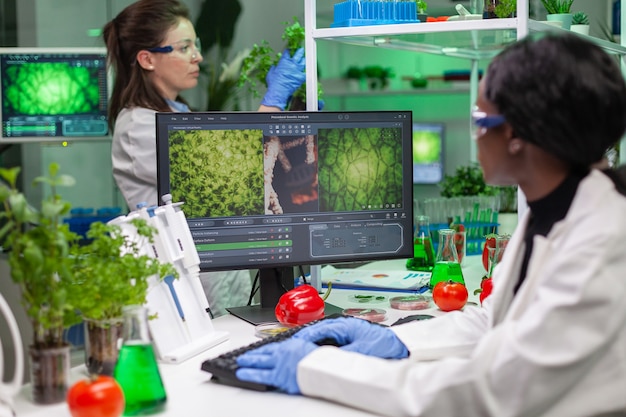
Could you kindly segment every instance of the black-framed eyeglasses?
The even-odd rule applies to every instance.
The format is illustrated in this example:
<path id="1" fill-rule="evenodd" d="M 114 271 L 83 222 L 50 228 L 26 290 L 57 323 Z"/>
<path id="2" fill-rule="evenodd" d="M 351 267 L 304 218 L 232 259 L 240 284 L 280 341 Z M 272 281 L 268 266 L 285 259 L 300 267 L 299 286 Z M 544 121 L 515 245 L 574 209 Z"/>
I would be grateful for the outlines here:
<path id="1" fill-rule="evenodd" d="M 188 55 L 191 51 L 191 57 L 194 58 L 201 54 L 201 45 L 200 38 L 197 38 L 193 41 L 189 39 L 184 39 L 180 41 L 175 42 L 170 45 L 160 46 L 147 49 L 149 52 L 158 53 L 171 53 L 175 51 L 183 55 Z"/>
<path id="2" fill-rule="evenodd" d="M 488 114 L 485 112 L 477 110 L 477 108 L 474 108 L 471 113 L 472 128 L 472 138 L 475 140 L 486 132 L 486 130 L 492 128 L 497 127 L 505 123 L 506 121 L 505 117 L 501 115 L 497 114 Z"/>

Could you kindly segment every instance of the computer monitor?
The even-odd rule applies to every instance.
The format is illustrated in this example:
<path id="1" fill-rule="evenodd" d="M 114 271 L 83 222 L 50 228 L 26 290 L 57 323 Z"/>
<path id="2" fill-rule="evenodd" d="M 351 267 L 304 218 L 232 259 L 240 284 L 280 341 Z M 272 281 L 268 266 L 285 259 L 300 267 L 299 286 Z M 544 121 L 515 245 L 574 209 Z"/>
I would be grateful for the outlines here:
<path id="1" fill-rule="evenodd" d="M 443 164 L 444 150 L 445 126 L 441 123 L 414 122 L 413 125 L 412 153 L 413 163 L 413 184 L 436 184 L 443 180 L 444 174 L 444 168 Z"/>
<path id="2" fill-rule="evenodd" d="M 269 112 L 156 113 L 158 195 L 171 194 L 174 201 L 181 201 L 201 262 L 201 271 L 260 269 L 261 306 L 232 308 L 228 311 L 254 323 L 274 318 L 274 308 L 281 294 L 293 286 L 293 266 L 412 257 L 412 116 L 410 111 L 379 111 L 371 112 Z"/>
<path id="3" fill-rule="evenodd" d="M 109 138 L 107 114 L 109 81 L 107 76 L 105 48 L 0 48 L 0 119 L 2 126 L 0 140 L 0 145 L 27 142 L 60 142 L 72 140 L 100 139 Z"/>

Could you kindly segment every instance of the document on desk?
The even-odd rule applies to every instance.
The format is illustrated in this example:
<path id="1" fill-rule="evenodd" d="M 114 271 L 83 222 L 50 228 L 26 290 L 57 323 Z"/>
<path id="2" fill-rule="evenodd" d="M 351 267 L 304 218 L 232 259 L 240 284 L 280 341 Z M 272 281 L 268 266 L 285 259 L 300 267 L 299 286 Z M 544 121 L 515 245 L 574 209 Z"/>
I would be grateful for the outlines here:
<path id="1" fill-rule="evenodd" d="M 322 285 L 327 287 L 329 282 L 332 282 L 332 287 L 341 288 L 353 288 L 367 290 L 400 291 L 405 292 L 410 291 L 418 293 L 427 291 L 431 275 L 431 272 L 409 271 L 390 271 L 386 272 L 358 269 L 345 269 L 335 268 L 329 265 L 321 269 Z"/>

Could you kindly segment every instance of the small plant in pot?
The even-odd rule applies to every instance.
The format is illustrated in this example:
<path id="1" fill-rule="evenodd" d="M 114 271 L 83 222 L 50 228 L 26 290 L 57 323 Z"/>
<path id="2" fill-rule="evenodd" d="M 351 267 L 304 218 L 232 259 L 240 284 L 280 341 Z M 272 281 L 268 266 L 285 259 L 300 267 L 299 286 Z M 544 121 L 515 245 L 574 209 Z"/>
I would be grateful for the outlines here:
<path id="1" fill-rule="evenodd" d="M 0 239 L 4 239 L 4 249 L 9 251 L 8 256 L 12 279 L 20 288 L 24 308 L 33 328 L 33 340 L 29 348 L 31 364 L 31 379 L 34 403 L 47 404 L 64 401 L 68 386 L 69 370 L 69 346 L 63 338 L 65 328 L 81 321 L 76 313 L 73 274 L 73 260 L 69 255 L 72 244 L 77 242 L 78 236 L 70 231 L 68 225 L 63 223 L 63 217 L 69 213 L 70 205 L 57 194 L 58 187 L 71 186 L 76 182 L 72 177 L 60 174 L 58 164 L 50 164 L 48 176 L 35 177 L 34 185 L 48 185 L 52 193 L 42 201 L 40 210 L 29 205 L 24 194 L 16 188 L 20 167 L 0 168 L 0 176 L 4 182 L 0 184 L 0 201 L 5 209 L 0 215 L 4 222 L 0 232 Z"/>
<path id="2" fill-rule="evenodd" d="M 589 35 L 589 27 L 590 27 L 588 15 L 581 11 L 580 11 L 573 14 L 571 28 L 570 26 L 570 31 L 585 35 Z"/>
<path id="3" fill-rule="evenodd" d="M 494 10 L 495 13 L 498 18 L 505 18 L 514 17 L 517 9 L 517 0 L 501 0 L 496 6 Z"/>
<path id="4" fill-rule="evenodd" d="M 417 17 L 420 21 L 421 22 L 426 22 L 427 18 L 427 9 L 428 7 L 426 1 L 422 0 L 416 0 Z"/>
<path id="5" fill-rule="evenodd" d="M 171 264 L 161 264 L 158 260 L 143 253 L 142 248 L 146 240 L 152 243 L 157 231 L 144 220 L 139 218 L 129 221 L 136 230 L 136 238 L 127 237 L 118 224 L 94 222 L 87 233 L 89 244 L 72 247 L 71 253 L 75 260 L 74 272 L 77 300 L 76 305 L 84 318 L 86 334 L 86 366 L 90 374 L 112 375 L 117 361 L 118 351 L 117 341 L 122 337 L 123 323 L 122 310 L 125 306 L 145 304 L 150 285 L 160 282 L 161 277 L 171 276 L 178 277 L 177 272 Z"/>
<path id="6" fill-rule="evenodd" d="M 547 21 L 561 21 L 561 27 L 566 30 L 569 30 L 571 26 L 573 16 L 571 12 L 571 7 L 574 0 L 541 0 L 542 3 L 547 12 Z"/>

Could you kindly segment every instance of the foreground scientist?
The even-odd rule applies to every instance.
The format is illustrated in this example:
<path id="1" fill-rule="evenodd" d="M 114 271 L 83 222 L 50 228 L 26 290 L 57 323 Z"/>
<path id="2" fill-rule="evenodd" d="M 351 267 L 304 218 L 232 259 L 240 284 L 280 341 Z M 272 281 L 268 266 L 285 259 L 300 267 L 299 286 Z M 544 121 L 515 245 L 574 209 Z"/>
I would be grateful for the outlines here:
<path id="1" fill-rule="evenodd" d="M 189 108 L 181 96 L 180 92 L 196 87 L 203 58 L 187 6 L 178 0 L 139 0 L 126 7 L 103 28 L 103 37 L 107 48 L 108 62 L 116 77 L 110 101 L 109 119 L 113 133 L 112 152 L 113 176 L 130 210 L 135 209 L 139 203 L 158 205 L 157 188 L 155 121 L 155 112 L 189 112 Z M 284 53 L 278 64 L 270 69 L 267 78 L 268 89 L 260 106 L 259 111 L 283 111 L 289 98 L 305 80 L 304 50 L 300 49 L 292 57 Z M 227 306 L 246 305 L 251 289 L 249 271 L 228 271 L 216 273 L 202 273 L 200 278 L 214 316 L 223 315 Z"/>
<path id="2" fill-rule="evenodd" d="M 483 308 L 471 307 L 427 321 L 413 322 L 389 328 L 354 318 L 333 319 L 308 327 L 289 340 L 264 346 L 239 357 L 238 378 L 274 385 L 287 392 L 323 398 L 376 413 L 391 416 L 457 416 L 461 417 L 552 416 L 560 417 L 626 415 L 626 170 L 608 171 L 587 168 L 602 158 L 605 150 L 619 141 L 626 129 L 626 85 L 616 61 L 590 42 L 568 33 L 520 40 L 494 58 L 481 84 L 473 116 L 479 160 L 487 183 L 498 185 L 520 184 L 530 207 L 521 220 L 494 275 L 494 289 Z M 319 347 L 310 341 L 332 336 L 344 347 Z"/>

